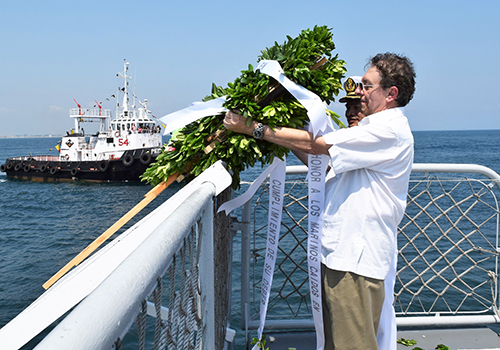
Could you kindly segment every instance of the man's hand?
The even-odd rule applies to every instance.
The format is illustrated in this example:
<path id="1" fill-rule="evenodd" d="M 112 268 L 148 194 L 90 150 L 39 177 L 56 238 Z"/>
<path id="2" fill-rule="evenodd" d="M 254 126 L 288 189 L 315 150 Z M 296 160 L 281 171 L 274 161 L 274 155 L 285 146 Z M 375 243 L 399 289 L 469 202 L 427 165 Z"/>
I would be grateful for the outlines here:
<path id="1" fill-rule="evenodd" d="M 247 120 L 248 119 L 240 115 L 231 111 L 227 111 L 225 115 L 223 122 L 224 126 L 229 130 L 237 133 L 241 133 L 249 135 L 252 135 L 253 131 L 255 127 L 253 121 L 248 127 L 246 124 Z"/>
<path id="2" fill-rule="evenodd" d="M 313 140 L 313 135 L 307 131 L 303 130 L 284 127 L 276 127 L 274 130 L 267 126 L 264 132 L 263 140 L 288 148 L 295 152 L 295 151 L 311 154 L 324 154 L 328 155 L 328 149 L 331 147 L 325 143 L 323 137 L 320 136 Z M 248 119 L 238 114 L 230 111 L 227 111 L 223 123 L 228 130 L 238 133 L 253 135 L 253 131 L 258 123 L 253 120 L 250 126 L 245 125 Z"/>

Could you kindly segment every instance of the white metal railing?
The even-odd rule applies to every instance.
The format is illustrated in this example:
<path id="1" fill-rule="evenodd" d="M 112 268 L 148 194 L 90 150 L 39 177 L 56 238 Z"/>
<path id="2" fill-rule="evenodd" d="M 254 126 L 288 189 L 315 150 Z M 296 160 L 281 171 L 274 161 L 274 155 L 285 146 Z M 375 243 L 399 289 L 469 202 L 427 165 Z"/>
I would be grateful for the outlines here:
<path id="1" fill-rule="evenodd" d="M 214 321 L 213 230 L 213 206 L 212 199 L 216 191 L 212 184 L 204 183 L 166 220 L 100 285 L 71 312 L 35 349 L 101 349 L 110 348 L 119 339 L 123 339 L 131 325 L 141 311 L 143 302 L 156 290 L 160 279 L 166 274 L 169 288 L 173 288 L 172 299 L 167 301 L 168 316 L 163 319 L 158 331 L 164 335 L 157 340 L 156 350 L 161 344 L 184 343 L 198 349 L 202 341 L 206 349 L 214 349 Z M 145 324 L 139 327 L 139 343 L 144 342 L 146 329 Z M 154 304 L 156 309 L 161 310 L 163 296 L 160 294 L 159 300 Z M 168 269 L 175 262 L 181 266 L 172 271 Z M 185 260 L 185 255 L 192 264 L 181 263 L 176 260 Z M 196 332 L 198 333 L 195 339 L 188 339 Z M 146 318 L 147 310 L 139 318 Z M 155 313 L 155 317 L 161 318 L 161 314 Z M 203 302 L 198 303 L 198 298 L 202 298 Z M 196 243 L 198 236 L 201 241 Z M 188 236 L 190 241 L 184 241 Z M 191 245 L 198 243 L 199 247 Z M 172 281 L 168 275 L 173 275 Z"/>
<path id="2" fill-rule="evenodd" d="M 498 243 L 499 207 L 497 202 L 500 186 L 500 175 L 485 166 L 465 164 L 414 164 L 411 179 L 406 213 L 398 231 L 398 271 L 395 290 L 395 307 L 399 326 L 500 323 L 497 307 L 499 303 L 498 286 Z M 287 166 L 287 181 L 278 255 L 266 322 L 266 329 L 295 329 L 314 328 L 311 316 L 306 254 L 307 250 L 307 183 L 304 177 L 308 169 L 304 166 Z M 257 328 L 261 277 L 266 235 L 268 189 L 266 184 L 244 207 L 241 216 L 242 225 L 241 326 L 247 330 Z"/>
<path id="3" fill-rule="evenodd" d="M 26 156 L 12 157 L 9 159 L 16 160 L 20 160 L 29 161 L 33 160 L 38 161 L 59 161 L 59 156 L 51 155 L 39 155 L 35 156 Z"/>
<path id="4" fill-rule="evenodd" d="M 70 117 L 94 118 L 110 118 L 111 116 L 111 110 L 109 109 L 101 109 L 81 108 L 74 108 L 70 109 Z"/>
<path id="5" fill-rule="evenodd" d="M 137 348 L 163 349 L 165 345 L 181 349 L 215 349 L 215 317 L 214 264 L 218 263 L 214 255 L 213 242 L 214 196 L 227 189 L 233 180 L 222 164 L 218 162 L 179 191 L 160 206 L 56 283 L 25 310 L 0 330 L 0 343 L 3 350 L 18 349 L 71 309 L 73 309 L 34 349 L 120 349 L 125 335 L 133 323 L 137 322 Z M 147 315 L 154 316 L 153 335 L 146 321 Z"/>

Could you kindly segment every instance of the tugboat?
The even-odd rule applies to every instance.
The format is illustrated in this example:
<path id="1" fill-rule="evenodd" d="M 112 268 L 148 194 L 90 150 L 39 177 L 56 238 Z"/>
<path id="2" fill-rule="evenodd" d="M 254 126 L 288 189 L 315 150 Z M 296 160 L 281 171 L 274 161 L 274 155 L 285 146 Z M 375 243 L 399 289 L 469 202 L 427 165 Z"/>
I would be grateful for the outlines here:
<path id="1" fill-rule="evenodd" d="M 135 96 L 132 106 L 129 101 L 128 80 L 132 78 L 127 74 L 129 62 L 124 61 L 124 71 L 116 75 L 124 80 L 124 87 L 118 90 L 123 96 L 123 103 L 117 103 L 115 118 L 107 125 L 111 115 L 111 110 L 103 108 L 97 103 L 98 108 L 88 109 L 82 108 L 77 102 L 78 108 L 70 109 L 70 118 L 74 118 L 74 129 L 66 133 L 58 146 L 59 156 L 47 155 L 13 157 L 7 159 L 5 163 L 0 166 L 0 171 L 6 172 L 8 178 L 33 181 L 46 182 L 71 181 L 76 180 L 98 182 L 140 181 L 140 177 L 146 169 L 156 158 L 162 148 L 162 130 L 161 125 L 151 118 L 152 114 L 147 108 L 147 99 L 140 103 L 140 107 L 135 106 Z M 85 135 L 80 123 L 100 121 L 99 130 L 95 135 Z"/>

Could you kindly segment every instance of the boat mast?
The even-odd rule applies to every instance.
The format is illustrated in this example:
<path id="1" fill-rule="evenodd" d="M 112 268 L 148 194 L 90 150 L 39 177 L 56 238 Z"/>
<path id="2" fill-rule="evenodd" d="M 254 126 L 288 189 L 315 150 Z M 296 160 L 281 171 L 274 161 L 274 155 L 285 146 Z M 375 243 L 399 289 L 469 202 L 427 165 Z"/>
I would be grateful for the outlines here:
<path id="1" fill-rule="evenodd" d="M 128 115 L 129 107 L 128 87 L 128 83 L 127 79 L 132 79 L 132 77 L 131 76 L 127 74 L 128 70 L 128 66 L 129 64 L 124 58 L 124 69 L 123 74 L 121 73 L 117 73 L 117 76 L 124 79 L 124 87 L 120 90 L 124 93 L 122 105 L 124 114 L 124 115 Z"/>

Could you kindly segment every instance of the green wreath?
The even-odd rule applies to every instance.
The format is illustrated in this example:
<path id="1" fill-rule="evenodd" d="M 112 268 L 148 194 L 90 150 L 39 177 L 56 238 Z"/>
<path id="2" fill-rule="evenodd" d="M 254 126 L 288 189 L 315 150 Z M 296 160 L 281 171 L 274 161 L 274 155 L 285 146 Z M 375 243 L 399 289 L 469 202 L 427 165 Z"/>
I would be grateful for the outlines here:
<path id="1" fill-rule="evenodd" d="M 275 156 L 281 159 L 289 154 L 289 149 L 245 135 L 226 130 L 222 124 L 224 114 L 219 114 L 198 120 L 180 129 L 158 156 L 141 177 L 143 181 L 156 185 L 172 176 L 181 175 L 188 180 L 200 174 L 218 160 L 224 161 L 233 174 L 233 188 L 238 188 L 240 180 L 240 172 L 260 161 L 262 166 L 272 163 Z M 282 44 L 275 43 L 272 47 L 262 50 L 258 60 L 275 60 L 279 62 L 287 78 L 313 92 L 327 104 L 334 101 L 342 87 L 341 81 L 346 71 L 345 62 L 332 54 L 335 47 L 331 30 L 325 26 L 316 26 L 312 29 L 303 30 L 295 39 L 287 36 L 287 40 Z M 239 77 L 225 88 L 212 85 L 211 95 L 205 97 L 203 101 L 226 96 L 225 108 L 238 111 L 247 118 L 249 123 L 253 120 L 260 121 L 274 128 L 280 126 L 295 128 L 303 128 L 309 121 L 306 110 L 297 100 L 272 78 L 249 65 L 247 70 L 242 71 Z M 338 126 L 344 127 L 338 115 L 327 109 L 328 114 Z"/>

